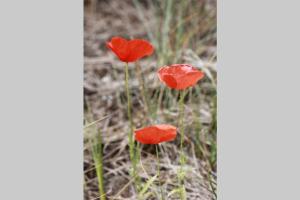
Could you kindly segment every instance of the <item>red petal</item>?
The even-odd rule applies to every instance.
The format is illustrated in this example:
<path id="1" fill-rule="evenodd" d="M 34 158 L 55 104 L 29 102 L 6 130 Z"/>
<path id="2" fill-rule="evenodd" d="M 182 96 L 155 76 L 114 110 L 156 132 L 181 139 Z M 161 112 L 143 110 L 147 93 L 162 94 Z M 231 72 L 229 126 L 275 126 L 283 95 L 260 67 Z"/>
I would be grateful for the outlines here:
<path id="1" fill-rule="evenodd" d="M 133 62 L 145 56 L 151 55 L 153 52 L 153 46 L 147 41 L 139 39 L 135 39 L 130 41 L 129 40 L 128 47 L 128 51 L 130 52 L 127 58 L 126 57 L 127 62 Z"/>
<path id="2" fill-rule="evenodd" d="M 165 82 L 168 87 L 175 89 L 177 86 L 177 82 L 175 78 L 171 75 L 165 74 L 167 75 L 163 75 L 162 78 L 162 80 Z"/>
<path id="3" fill-rule="evenodd" d="M 158 73 L 160 80 L 164 82 L 168 87 L 179 90 L 182 90 L 195 85 L 198 81 L 204 77 L 204 73 L 192 66 L 187 64 L 173 64 L 173 65 L 161 67 L 158 72 Z"/>
<path id="4" fill-rule="evenodd" d="M 169 67 L 167 66 L 163 66 L 165 67 L 161 67 L 158 71 L 158 74 L 160 81 L 164 82 L 168 87 L 173 88 L 175 89 L 177 85 L 177 81 L 176 80 L 170 72 L 169 74 Z"/>
<path id="5" fill-rule="evenodd" d="M 135 139 L 140 142 L 144 144 L 158 144 L 159 142 L 159 135 L 157 133 L 157 128 L 155 126 L 152 126 L 148 127 L 135 131 Z"/>
<path id="6" fill-rule="evenodd" d="M 176 127 L 170 125 L 166 125 L 162 124 L 163 125 L 156 125 L 156 126 L 159 130 L 163 131 L 163 134 L 160 134 L 160 142 L 165 142 L 173 140 L 176 138 L 177 131 Z"/>
<path id="7" fill-rule="evenodd" d="M 112 50 L 117 56 L 121 61 L 126 62 L 127 62 L 126 58 L 128 57 L 129 53 L 128 48 L 128 44 L 129 42 L 127 40 L 120 37 L 113 37 L 110 42 L 109 42 L 105 45 Z"/>
<path id="8" fill-rule="evenodd" d="M 163 125 L 156 125 L 143 128 L 135 131 L 135 139 L 140 142 L 144 144 L 157 144 L 163 142 L 170 141 L 176 138 L 176 127 L 169 125 L 161 124 Z"/>
<path id="9" fill-rule="evenodd" d="M 198 81 L 204 77 L 204 73 L 200 71 L 196 70 L 196 71 L 189 72 L 186 74 L 181 78 L 180 79 L 180 84 L 178 84 L 177 89 L 185 89 L 189 87 L 191 87 L 197 84 Z"/>

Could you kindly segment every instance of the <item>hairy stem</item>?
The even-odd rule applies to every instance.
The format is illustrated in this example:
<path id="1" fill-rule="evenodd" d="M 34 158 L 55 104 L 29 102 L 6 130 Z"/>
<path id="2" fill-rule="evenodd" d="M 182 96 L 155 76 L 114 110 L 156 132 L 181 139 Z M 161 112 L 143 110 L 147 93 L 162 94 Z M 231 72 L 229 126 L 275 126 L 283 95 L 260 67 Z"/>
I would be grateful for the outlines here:
<path id="1" fill-rule="evenodd" d="M 183 90 L 181 91 L 180 92 L 179 111 L 179 123 L 180 141 L 180 169 L 179 176 L 180 192 L 180 196 L 181 200 L 185 200 L 186 199 L 185 195 L 184 178 L 184 173 L 183 168 L 185 163 L 185 159 L 183 150 L 184 134 L 184 103 L 185 91 Z"/>
<path id="2" fill-rule="evenodd" d="M 135 177 L 136 175 L 136 171 L 135 146 L 133 138 L 133 133 L 134 129 L 132 115 L 131 111 L 131 107 L 132 103 L 131 98 L 129 84 L 129 74 L 128 63 L 126 63 L 125 70 L 125 83 L 127 99 L 127 113 L 129 121 L 130 129 L 130 131 L 128 135 L 129 139 L 129 143 L 130 159 L 132 163 L 133 167 L 133 171 L 132 176 Z"/>

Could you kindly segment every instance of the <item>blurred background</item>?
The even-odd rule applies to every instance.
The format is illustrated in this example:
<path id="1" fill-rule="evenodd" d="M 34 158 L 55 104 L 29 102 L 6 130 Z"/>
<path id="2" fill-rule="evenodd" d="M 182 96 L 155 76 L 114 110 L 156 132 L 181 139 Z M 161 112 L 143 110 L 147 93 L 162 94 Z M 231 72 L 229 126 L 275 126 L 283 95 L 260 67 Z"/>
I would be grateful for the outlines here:
<path id="1" fill-rule="evenodd" d="M 178 105 L 179 93 L 167 88 L 159 82 L 156 72 L 160 66 L 178 63 L 188 63 L 205 72 L 206 76 L 194 88 L 190 88 L 185 98 L 185 129 L 184 152 L 187 159 L 187 164 L 185 185 L 188 199 L 216 199 L 216 161 L 217 107 L 216 103 L 217 97 L 216 85 L 217 81 L 216 64 L 217 60 L 216 49 L 217 42 L 216 37 L 217 28 L 216 15 L 216 0 L 84 0 L 84 93 L 85 125 L 92 124 L 94 128 L 84 129 L 84 192 L 86 200 L 99 199 L 99 181 L 103 181 L 107 199 L 138 199 L 129 175 L 130 165 L 127 134 L 129 129 L 126 111 L 126 96 L 124 84 L 124 63 L 119 61 L 113 53 L 107 49 L 105 43 L 115 36 L 120 36 L 128 39 L 139 38 L 148 40 L 155 46 L 154 54 L 137 62 L 129 64 L 130 76 L 130 84 L 132 95 L 134 125 L 138 128 L 155 123 L 168 123 L 178 126 Z M 161 186 L 165 195 L 165 199 L 179 199 L 174 190 L 177 186 L 177 172 L 179 165 L 179 136 L 175 141 L 161 144 L 160 151 Z M 139 174 L 142 180 L 146 180 L 156 173 L 156 159 L 155 148 L 150 145 L 141 145 L 141 160 Z M 97 153 L 97 149 L 102 153 L 101 162 L 103 167 L 104 179 L 99 180 L 95 166 Z M 157 199 L 158 184 L 154 183 L 147 191 L 146 199 Z"/>

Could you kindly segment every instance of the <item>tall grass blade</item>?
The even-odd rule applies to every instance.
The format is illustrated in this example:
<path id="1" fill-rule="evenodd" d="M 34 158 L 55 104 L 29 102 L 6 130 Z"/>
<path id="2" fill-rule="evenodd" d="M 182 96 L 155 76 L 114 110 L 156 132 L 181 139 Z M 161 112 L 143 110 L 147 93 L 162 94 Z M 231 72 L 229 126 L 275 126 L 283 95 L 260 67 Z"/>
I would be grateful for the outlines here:
<path id="1" fill-rule="evenodd" d="M 139 194 L 140 196 L 144 198 L 145 194 L 153 183 L 155 183 L 153 182 L 157 179 L 158 175 L 154 175 L 156 176 L 151 177 L 145 184 L 142 188 L 140 193 Z"/>
<path id="2" fill-rule="evenodd" d="M 92 148 L 92 154 L 95 165 L 96 173 L 98 182 L 98 186 L 99 194 L 101 200 L 105 200 L 106 198 L 104 189 L 103 170 L 103 163 L 102 146 L 102 142 L 101 131 L 99 130 L 95 140 L 94 140 Z"/>

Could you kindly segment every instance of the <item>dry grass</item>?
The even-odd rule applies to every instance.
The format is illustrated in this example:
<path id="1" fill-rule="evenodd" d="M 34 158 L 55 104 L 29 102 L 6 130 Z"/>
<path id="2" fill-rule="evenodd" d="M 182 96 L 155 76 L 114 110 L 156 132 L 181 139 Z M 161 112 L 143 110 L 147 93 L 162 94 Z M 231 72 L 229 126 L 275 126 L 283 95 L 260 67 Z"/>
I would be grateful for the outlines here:
<path id="1" fill-rule="evenodd" d="M 171 5 L 167 5 L 166 1 L 134 1 L 101 0 L 85 6 L 84 65 L 84 86 L 85 108 L 87 115 L 87 104 L 90 108 L 93 120 L 100 119 L 96 124 L 97 128 L 101 130 L 103 145 L 103 156 L 104 184 L 108 199 L 138 199 L 129 174 L 130 164 L 127 133 L 129 129 L 126 114 L 126 95 L 124 89 L 124 64 L 117 59 L 105 46 L 105 42 L 115 35 L 131 38 L 146 38 L 156 45 L 156 52 L 153 56 L 143 59 L 139 62 L 140 68 L 133 63 L 129 64 L 133 102 L 133 115 L 136 128 L 153 123 L 158 123 L 162 122 L 177 125 L 178 121 L 178 93 L 167 89 L 161 86 L 155 73 L 160 65 L 176 63 L 189 63 L 206 71 L 206 78 L 194 88 L 190 90 L 186 98 L 185 114 L 186 134 L 184 149 L 187 159 L 185 184 L 188 199 L 206 200 L 215 198 L 216 164 L 216 87 L 216 0 L 185 1 L 172 1 Z M 177 194 L 170 195 L 177 186 L 177 173 L 179 166 L 179 137 L 176 141 L 160 144 L 160 165 L 161 175 L 160 180 L 166 199 L 178 199 Z M 84 136 L 85 140 L 84 156 L 85 200 L 99 199 L 98 183 L 92 155 L 91 141 L 95 136 L 94 132 L 87 129 Z M 141 163 L 139 163 L 139 174 L 144 182 L 156 174 L 156 162 L 155 147 L 144 144 L 141 148 Z M 146 193 L 150 195 L 145 199 L 157 199 L 159 188 L 156 180 Z M 146 92 L 146 98 L 142 97 L 143 81 Z M 142 70 L 143 76 L 139 76 L 138 69 Z"/>

